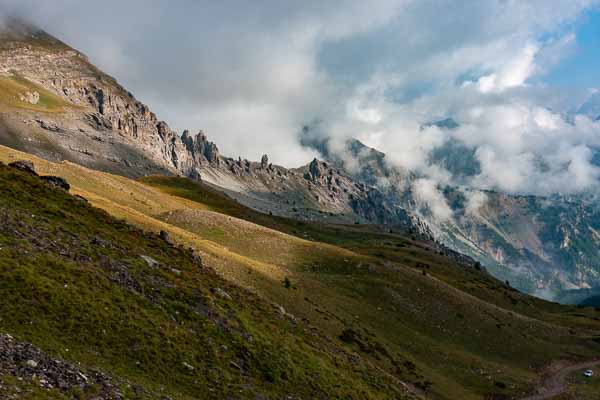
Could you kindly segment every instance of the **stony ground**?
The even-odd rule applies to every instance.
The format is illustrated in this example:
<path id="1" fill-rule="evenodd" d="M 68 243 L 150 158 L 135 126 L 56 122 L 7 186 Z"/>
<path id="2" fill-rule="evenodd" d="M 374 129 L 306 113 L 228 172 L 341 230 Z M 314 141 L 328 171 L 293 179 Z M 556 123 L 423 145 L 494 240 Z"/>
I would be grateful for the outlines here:
<path id="1" fill-rule="evenodd" d="M 54 390 L 61 393 L 74 396 L 78 393 L 94 393 L 89 399 L 95 399 L 120 400 L 124 398 L 121 388 L 123 382 L 117 383 L 108 375 L 102 372 L 93 370 L 85 370 L 62 359 L 50 356 L 31 344 L 17 340 L 9 334 L 0 334 L 0 399 L 5 400 L 22 398 L 28 394 L 28 387 L 32 386 L 48 390 Z M 140 393 L 144 391 L 143 388 L 129 385 L 135 391 Z M 8 376 L 17 378 L 8 380 Z"/>

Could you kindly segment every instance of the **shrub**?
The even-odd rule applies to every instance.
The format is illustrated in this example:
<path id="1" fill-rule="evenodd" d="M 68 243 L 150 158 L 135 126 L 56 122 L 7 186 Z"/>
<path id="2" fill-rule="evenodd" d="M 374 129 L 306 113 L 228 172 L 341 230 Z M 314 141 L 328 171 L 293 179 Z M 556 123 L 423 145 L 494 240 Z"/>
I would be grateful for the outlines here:
<path id="1" fill-rule="evenodd" d="M 284 287 L 288 289 L 292 287 L 292 285 L 291 280 L 287 277 L 285 277 L 284 280 Z"/>

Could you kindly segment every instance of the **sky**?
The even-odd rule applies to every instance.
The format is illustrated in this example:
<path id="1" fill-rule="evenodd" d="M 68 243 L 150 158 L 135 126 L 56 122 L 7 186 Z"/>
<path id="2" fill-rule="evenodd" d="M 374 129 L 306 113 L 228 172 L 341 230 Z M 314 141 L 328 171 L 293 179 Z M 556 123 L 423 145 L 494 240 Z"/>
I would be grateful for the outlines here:
<path id="1" fill-rule="evenodd" d="M 544 81 L 549 84 L 570 87 L 574 86 L 579 87 L 596 87 L 600 86 L 600 9 L 592 10 L 592 11 L 585 13 L 579 20 L 578 24 L 575 29 L 576 39 L 576 43 L 574 51 L 569 57 L 565 57 L 548 75 L 544 77 Z"/>
<path id="2" fill-rule="evenodd" d="M 430 152 L 454 140 L 473 152 L 481 171 L 465 184 L 476 188 L 535 194 L 576 193 L 597 190 L 600 170 L 592 161 L 600 143 L 600 123 L 593 120 L 600 115 L 600 73 L 600 0 L 458 0 L 289 1 L 269 0 L 245 1 L 161 0 L 53 0 L 0 0 L 0 13 L 22 15 L 89 56 L 91 61 L 113 76 L 178 131 L 203 129 L 226 155 L 258 160 L 264 152 L 277 164 L 293 167 L 306 163 L 317 154 L 298 143 L 303 125 L 315 126 L 315 134 L 332 139 L 333 145 L 353 136 L 385 152 L 389 163 L 417 171 L 423 178 L 421 183 L 425 199 L 437 197 L 437 186 L 457 183 L 451 171 L 431 162 Z M 426 123 L 450 117 L 460 124 L 450 131 Z M 587 115 L 577 115 L 578 110 L 587 110 Z"/>

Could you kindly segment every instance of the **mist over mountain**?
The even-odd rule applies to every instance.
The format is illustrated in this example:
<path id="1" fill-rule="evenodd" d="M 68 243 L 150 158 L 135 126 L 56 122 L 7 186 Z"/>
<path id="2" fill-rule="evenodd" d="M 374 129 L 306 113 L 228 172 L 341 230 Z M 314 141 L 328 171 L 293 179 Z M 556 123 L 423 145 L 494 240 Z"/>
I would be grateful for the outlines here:
<path id="1" fill-rule="evenodd" d="M 598 171 L 590 161 L 594 156 L 590 149 L 597 147 L 598 125 L 582 117 L 566 123 L 563 116 L 579 102 L 581 88 L 557 87 L 543 78 L 563 60 L 577 57 L 578 30 L 598 4 L 593 1 L 519 2 L 473 1 L 456 8 L 453 1 L 439 1 L 434 5 L 421 2 L 381 0 L 367 6 L 345 1 L 334 6 L 315 3 L 282 7 L 275 2 L 266 2 L 260 11 L 232 2 L 219 3 L 184 1 L 177 6 L 145 7 L 143 1 L 95 4 L 62 0 L 49 5 L 38 2 L 2 0 L 2 12 L 24 15 L 84 52 L 96 64 L 118 78 L 178 131 L 201 129 L 217 139 L 223 154 L 257 160 L 266 152 L 275 163 L 294 168 L 309 161 L 316 155 L 298 142 L 298 133 L 309 121 L 322 120 L 322 134 L 336 142 L 354 138 L 388 154 L 388 161 L 396 166 L 420 171 L 439 184 L 449 180 L 455 173 L 430 163 L 448 143 L 465 145 L 480 164 L 481 171 L 472 186 L 518 193 L 546 194 L 557 191 L 577 193 L 596 186 Z M 453 131 L 423 124 L 452 117 L 461 126 Z M 448 16 L 437 24 L 427 23 L 438 15 Z M 119 15 L 113 15 L 114 6 L 120 9 Z"/>
<path id="2" fill-rule="evenodd" d="M 288 214 L 297 208 L 297 203 L 317 205 L 341 217 L 344 210 L 379 222 L 408 221 L 396 208 L 420 213 L 441 236 L 447 224 L 456 227 L 461 216 L 446 188 L 459 188 L 467 197 L 468 210 L 485 207 L 489 191 L 518 197 L 531 195 L 589 201 L 597 197 L 600 175 L 600 123 L 597 112 L 598 96 L 593 88 L 563 88 L 544 81 L 546 73 L 577 52 L 578 28 L 594 10 L 595 2 L 519 3 L 475 2 L 458 11 L 450 2 L 441 2 L 434 7 L 425 3 L 382 1 L 371 7 L 365 20 L 365 7 L 353 3 L 338 7 L 316 4 L 306 7 L 267 7 L 268 13 L 239 9 L 233 15 L 228 4 L 185 3 L 185 7 L 144 8 L 134 2 L 127 4 L 119 15 L 106 19 L 112 30 L 89 19 L 90 3 L 58 2 L 51 7 L 31 2 L 2 1 L 3 16 L 23 15 L 81 48 L 93 61 L 116 75 L 174 127 L 158 126 L 151 115 L 144 123 L 148 138 L 133 138 L 152 154 L 159 166 L 191 176 L 203 176 L 237 193 L 241 188 L 256 193 L 243 200 L 257 208 Z M 308 162 L 319 154 L 365 187 L 353 193 L 354 199 L 344 199 L 342 185 L 337 193 L 328 193 L 332 183 L 320 177 L 332 167 Z M 267 163 L 289 167 L 304 165 L 310 180 L 303 181 L 304 170 L 282 187 L 275 169 L 254 167 L 268 153 Z M 109 97 L 113 113 L 101 125 L 131 130 L 139 129 Z M 450 18 L 440 25 L 425 24 L 442 7 L 450 17 L 480 21 L 466 30 Z M 135 146 L 113 158 L 142 168 L 146 162 Z M 71 144 L 67 153 L 102 153 L 97 142 L 88 149 L 80 142 Z M 283 205 L 274 193 L 282 193 L 284 187 L 299 195 Z M 182 135 L 186 127 L 201 127 L 203 133 Z M 318 182 L 325 191 L 315 195 L 306 191 Z M 103 96 L 93 107 L 107 116 Z M 96 11 L 109 15 L 110 1 Z M 401 37 L 421 38 L 416 42 L 395 39 Z M 568 285 L 590 284 L 586 278 Z M 144 106 L 134 105 L 146 119 Z M 70 93 L 70 100 L 87 101 Z M 263 181 L 273 173 L 276 181 Z M 345 180 L 345 191 L 354 186 Z M 103 169 L 117 166 L 104 162 Z M 237 177 L 223 181 L 231 172 Z M 197 19 L 185 24 L 191 14 Z M 502 264 L 503 257 L 491 257 Z"/>
<path id="3" fill-rule="evenodd" d="M 578 374 L 600 365 L 600 251 L 600 128 L 598 91 L 566 73 L 589 43 L 597 12 L 595 1 L 516 1 L 428 2 L 394 1 L 322 3 L 158 2 L 0 1 L 0 299 L 0 398 L 21 399 L 319 399 L 408 400 L 597 398 L 595 378 Z"/>

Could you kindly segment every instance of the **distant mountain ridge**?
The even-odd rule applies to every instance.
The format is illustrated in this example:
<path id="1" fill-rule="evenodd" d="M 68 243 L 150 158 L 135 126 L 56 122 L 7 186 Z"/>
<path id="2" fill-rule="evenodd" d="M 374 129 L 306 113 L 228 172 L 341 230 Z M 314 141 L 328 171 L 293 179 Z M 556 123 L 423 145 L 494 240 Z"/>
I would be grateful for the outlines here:
<path id="1" fill-rule="evenodd" d="M 496 191 L 485 191 L 449 186 L 439 188 L 454 215 L 448 220 L 441 221 L 419 202 L 413 190 L 413 185 L 420 176 L 387 163 L 385 154 L 366 146 L 356 139 L 348 139 L 344 146 L 331 146 L 328 139 L 310 139 L 310 132 L 305 132 L 303 143 L 320 152 L 325 159 L 343 168 L 350 163 L 352 167 L 347 169 L 353 178 L 360 182 L 366 182 L 376 187 L 393 203 L 417 215 L 428 224 L 436 239 L 448 247 L 481 261 L 495 275 L 510 282 L 516 287 L 524 291 L 548 298 L 565 289 L 581 289 L 596 286 L 600 278 L 600 253 L 596 250 L 600 244 L 600 208 L 594 199 L 589 200 L 584 196 L 537 196 L 504 194 Z M 461 177 L 477 176 L 479 167 L 470 149 L 465 149 L 461 143 L 452 141 L 433 152 L 431 162 L 442 166 Z M 453 120 L 447 119 L 433 125 L 452 130 L 458 126 Z M 475 208 L 469 201 L 473 197 L 477 197 L 481 203 Z"/>

